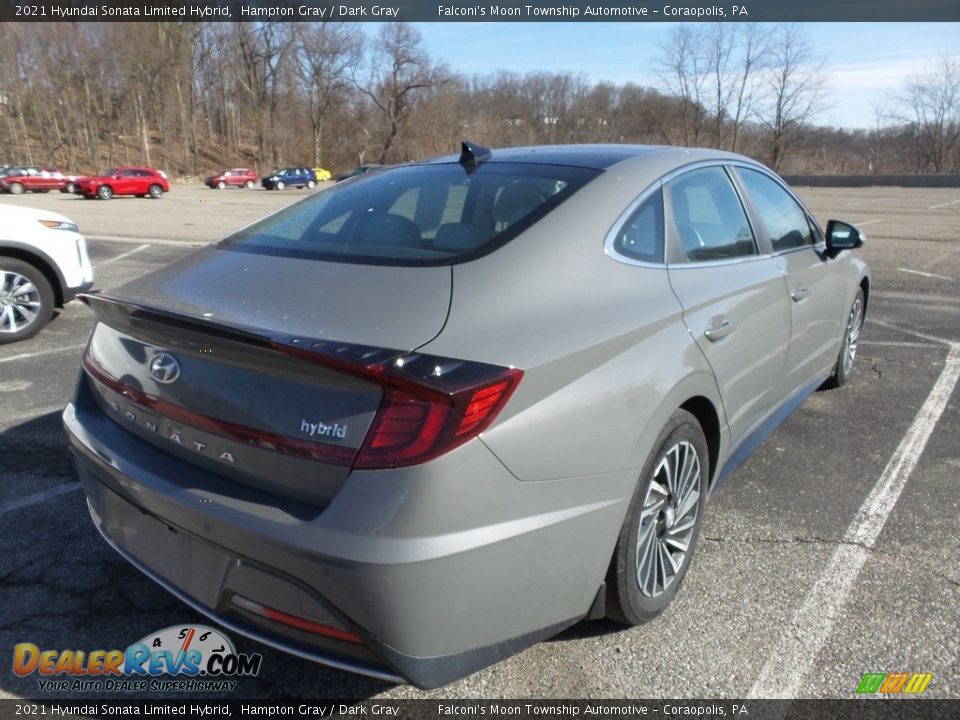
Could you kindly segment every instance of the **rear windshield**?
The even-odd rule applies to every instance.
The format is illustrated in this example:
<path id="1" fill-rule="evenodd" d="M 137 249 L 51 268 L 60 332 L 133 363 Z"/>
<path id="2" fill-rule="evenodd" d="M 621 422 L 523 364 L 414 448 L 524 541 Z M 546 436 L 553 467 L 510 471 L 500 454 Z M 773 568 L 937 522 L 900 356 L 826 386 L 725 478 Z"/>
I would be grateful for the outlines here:
<path id="1" fill-rule="evenodd" d="M 358 263 L 404 265 L 441 265 L 463 262 L 497 249 L 552 210 L 601 171 L 587 168 L 537 164 L 488 163 L 466 168 L 458 164 L 437 164 L 401 167 L 380 171 L 374 170 L 289 207 L 242 230 L 218 244 L 223 248 L 246 252 Z"/>

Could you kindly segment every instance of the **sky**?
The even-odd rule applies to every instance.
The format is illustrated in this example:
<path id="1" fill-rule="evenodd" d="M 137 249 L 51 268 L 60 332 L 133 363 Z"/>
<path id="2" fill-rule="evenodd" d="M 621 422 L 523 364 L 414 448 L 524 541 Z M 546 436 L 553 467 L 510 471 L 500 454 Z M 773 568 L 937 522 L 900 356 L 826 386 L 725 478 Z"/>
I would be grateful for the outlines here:
<path id="1" fill-rule="evenodd" d="M 427 50 L 433 58 L 445 61 L 454 71 L 469 74 L 484 74 L 503 69 L 519 72 L 538 71 L 583 73 L 592 82 L 604 81 L 654 86 L 658 83 L 651 67 L 659 43 L 668 35 L 673 23 L 613 22 L 575 23 L 431 23 L 414 23 L 422 33 Z M 870 127 L 874 122 L 873 106 L 886 94 L 896 96 L 908 76 L 922 71 L 946 54 L 960 60 L 960 23 L 808 23 L 804 26 L 816 52 L 824 57 L 828 81 L 827 104 L 816 120 L 818 124 L 847 128 Z M 367 31 L 373 33 L 376 28 L 368 25 Z"/>

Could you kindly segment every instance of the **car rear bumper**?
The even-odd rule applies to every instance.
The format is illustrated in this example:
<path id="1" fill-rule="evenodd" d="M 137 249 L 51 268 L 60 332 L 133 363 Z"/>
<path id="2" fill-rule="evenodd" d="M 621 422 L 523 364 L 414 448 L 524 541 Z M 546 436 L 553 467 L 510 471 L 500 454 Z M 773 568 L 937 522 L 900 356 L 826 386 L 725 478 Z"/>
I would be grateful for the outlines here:
<path id="1" fill-rule="evenodd" d="M 229 481 L 189 465 L 126 433 L 96 408 L 81 379 L 76 402 L 64 410 L 64 421 L 95 524 L 110 544 L 138 568 L 187 603 L 230 629 L 291 653 L 329 665 L 390 680 L 406 680 L 421 687 L 436 687 L 478 670 L 560 631 L 588 613 L 601 585 L 628 499 L 618 497 L 583 505 L 566 498 L 567 508 L 507 521 L 445 533 L 429 528 L 445 522 L 420 504 L 399 471 L 354 472 L 365 478 L 325 509 L 288 501 Z M 489 491 L 517 485 L 518 498 L 501 497 L 502 507 L 512 509 L 541 492 L 545 509 L 556 504 L 554 483 L 518 483 L 480 442 L 475 442 L 468 467 L 485 475 Z M 237 597 L 355 636 L 363 643 L 346 642 L 276 623 L 245 611 Z M 406 537 L 395 529 L 397 513 L 413 514 Z M 463 506 L 448 515 L 470 514 L 471 500 L 464 496 Z M 407 507 L 389 501 L 389 497 L 408 497 Z M 594 487 L 598 485 L 589 479 L 577 485 Z"/>

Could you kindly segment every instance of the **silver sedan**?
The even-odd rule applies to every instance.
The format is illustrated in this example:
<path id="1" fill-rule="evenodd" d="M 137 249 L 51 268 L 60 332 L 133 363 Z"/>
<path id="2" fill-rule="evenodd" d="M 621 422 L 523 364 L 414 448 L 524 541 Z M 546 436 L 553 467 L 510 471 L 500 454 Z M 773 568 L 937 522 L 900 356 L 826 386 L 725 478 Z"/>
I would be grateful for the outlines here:
<path id="1" fill-rule="evenodd" d="M 109 295 L 87 297 L 97 316 L 74 401 L 63 414 L 95 524 L 110 544 L 150 577 L 222 625 L 271 645 L 341 668 L 431 687 L 462 677 L 585 618 L 611 617 L 629 625 L 649 621 L 667 609 L 690 567 L 708 499 L 758 444 L 816 388 L 849 381 L 871 287 L 867 268 L 854 252 L 864 239 L 853 225 L 832 220 L 824 231 L 779 176 L 745 157 L 716 151 L 634 146 L 567 146 L 490 150 L 465 143 L 459 156 L 372 171 L 314 195 Z"/>

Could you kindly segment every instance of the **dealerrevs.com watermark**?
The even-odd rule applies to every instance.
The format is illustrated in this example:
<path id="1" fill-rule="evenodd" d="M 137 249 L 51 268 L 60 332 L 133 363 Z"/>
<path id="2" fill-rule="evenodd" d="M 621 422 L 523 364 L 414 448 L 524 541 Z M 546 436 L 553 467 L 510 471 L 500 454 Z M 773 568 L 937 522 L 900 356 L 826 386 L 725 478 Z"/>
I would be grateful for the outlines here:
<path id="1" fill-rule="evenodd" d="M 34 643 L 22 642 L 13 647 L 13 674 L 22 678 L 36 675 L 40 692 L 110 692 L 131 693 L 154 692 L 234 692 L 239 684 L 237 678 L 258 676 L 263 658 L 259 653 L 250 654 L 238 653 L 231 640 L 218 630 L 203 625 L 184 625 L 169 627 L 148 635 L 124 649 L 96 649 L 87 651 L 74 649 L 42 649 Z"/>

